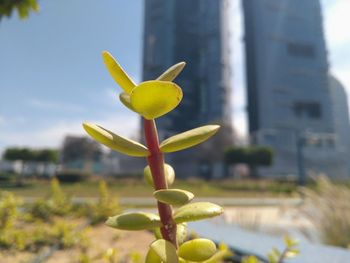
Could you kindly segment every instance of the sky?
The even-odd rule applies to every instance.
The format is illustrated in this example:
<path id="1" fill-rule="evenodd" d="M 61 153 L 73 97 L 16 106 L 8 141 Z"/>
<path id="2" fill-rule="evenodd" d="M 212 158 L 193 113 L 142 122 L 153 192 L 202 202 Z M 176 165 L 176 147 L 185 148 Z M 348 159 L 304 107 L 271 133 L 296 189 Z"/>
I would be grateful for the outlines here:
<path id="1" fill-rule="evenodd" d="M 65 135 L 84 135 L 81 122 L 86 121 L 97 123 L 124 136 L 135 137 L 138 133 L 138 116 L 124 108 L 117 98 L 120 89 L 114 82 L 105 68 L 101 58 L 101 51 L 106 50 L 110 51 L 133 79 L 137 82 L 141 82 L 143 15 L 143 0 L 107 0 L 103 1 L 83 0 L 62 0 L 58 1 L 40 1 L 41 11 L 37 14 L 32 14 L 27 21 L 20 21 L 16 15 L 9 19 L 3 18 L 0 23 L 0 152 L 8 146 L 59 147 Z M 350 25 L 350 0 L 323 0 L 325 35 L 329 53 L 330 71 L 345 85 L 350 95 L 350 58 L 350 35 L 346 25 Z M 247 134 L 246 100 L 244 68 L 244 55 L 241 7 L 239 0 L 232 0 L 231 5 L 232 18 L 230 24 L 232 35 L 231 43 L 233 50 L 231 59 L 234 73 L 232 81 L 232 99 L 233 125 L 241 138 Z"/>

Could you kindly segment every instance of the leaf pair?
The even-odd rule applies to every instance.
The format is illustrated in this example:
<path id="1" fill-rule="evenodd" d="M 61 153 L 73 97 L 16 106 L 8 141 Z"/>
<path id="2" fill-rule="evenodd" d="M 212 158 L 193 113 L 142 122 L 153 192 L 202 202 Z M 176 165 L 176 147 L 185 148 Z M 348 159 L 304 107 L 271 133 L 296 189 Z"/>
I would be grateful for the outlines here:
<path id="1" fill-rule="evenodd" d="M 130 94 L 125 93 L 121 93 L 119 97 L 122 103 L 128 108 L 136 112 L 145 118 L 149 120 L 157 118 L 162 116 L 177 107 L 181 100 L 183 96 L 181 88 L 174 83 L 170 82 L 162 81 L 147 81 L 141 83 L 132 90 Z"/>
<path id="2" fill-rule="evenodd" d="M 120 152 L 127 155 L 139 157 L 145 157 L 149 155 L 147 147 L 139 143 L 116 134 L 98 125 L 93 124 L 89 123 L 83 123 L 83 127 L 90 136 L 97 141 L 113 150 Z M 220 127 L 221 126 L 215 125 L 208 125 L 190 130 L 173 136 L 163 141 L 160 145 L 161 151 L 166 152 L 173 152 L 185 149 L 191 147 L 200 143 L 206 140 L 215 134 Z"/>
<path id="3" fill-rule="evenodd" d="M 162 226 L 159 216 L 151 213 L 137 212 L 131 213 L 126 213 L 112 217 L 109 217 L 105 224 L 111 227 L 123 230 L 128 230 L 132 231 L 137 230 L 145 230 L 158 228 Z M 173 218 L 176 224 L 180 224 L 186 222 L 195 221 L 208 218 L 214 217 L 219 215 L 223 213 L 223 208 L 215 204 L 208 202 L 197 202 L 185 205 L 181 207 L 174 213 Z"/>
<path id="4" fill-rule="evenodd" d="M 208 239 L 203 239 L 201 238 L 188 241 L 184 243 L 176 250 L 175 246 L 169 242 L 163 239 L 159 239 L 153 242 L 150 246 L 150 248 L 146 257 L 146 263 L 155 263 L 159 262 L 170 263 L 176 263 L 183 260 L 194 262 L 201 262 L 209 259 L 215 254 L 216 250 L 216 245 L 212 241 Z"/>
<path id="5" fill-rule="evenodd" d="M 183 96 L 181 88 L 171 81 L 181 72 L 185 64 L 186 63 L 179 63 L 170 68 L 157 79 L 159 80 L 142 82 L 137 86 L 109 52 L 104 51 L 102 54 L 104 62 L 111 76 L 124 91 L 124 92 L 120 94 L 120 99 L 123 104 L 130 109 L 138 113 L 147 119 L 155 119 L 173 110 L 180 102 Z"/>

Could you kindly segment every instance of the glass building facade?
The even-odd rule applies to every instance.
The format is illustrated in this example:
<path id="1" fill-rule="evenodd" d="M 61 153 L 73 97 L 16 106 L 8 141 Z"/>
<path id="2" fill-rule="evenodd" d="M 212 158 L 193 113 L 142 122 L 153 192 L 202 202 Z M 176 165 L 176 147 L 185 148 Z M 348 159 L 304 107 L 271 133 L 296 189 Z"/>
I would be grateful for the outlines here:
<path id="1" fill-rule="evenodd" d="M 257 144 L 270 145 L 275 151 L 275 161 L 273 166 L 262 170 L 262 174 L 280 176 L 297 175 L 300 162 L 298 150 L 302 151 L 303 155 L 302 160 L 306 172 L 326 173 L 332 176 L 342 176 L 344 172 L 344 165 L 337 160 L 339 153 L 335 133 L 332 104 L 329 87 L 327 54 L 322 23 L 320 0 L 243 0 L 245 35 L 247 89 L 248 97 L 249 132 L 253 142 Z M 302 140 L 302 145 L 297 143 Z M 303 149 L 298 149 L 299 145 Z"/>
<path id="2" fill-rule="evenodd" d="M 143 80 L 156 79 L 160 74 L 173 64 L 183 61 L 187 63 L 186 67 L 175 81 L 181 86 L 184 94 L 183 100 L 175 110 L 163 117 L 157 119 L 160 139 L 203 125 L 213 123 L 231 123 L 230 102 L 231 77 L 228 20 L 228 0 L 166 0 L 145 0 L 143 63 Z M 176 153 L 177 157 L 171 155 L 168 161 L 174 165 L 183 177 L 204 174 L 199 171 L 213 168 L 195 158 L 194 152 L 189 150 L 182 153 Z M 211 171 L 205 173 L 210 174 Z"/>

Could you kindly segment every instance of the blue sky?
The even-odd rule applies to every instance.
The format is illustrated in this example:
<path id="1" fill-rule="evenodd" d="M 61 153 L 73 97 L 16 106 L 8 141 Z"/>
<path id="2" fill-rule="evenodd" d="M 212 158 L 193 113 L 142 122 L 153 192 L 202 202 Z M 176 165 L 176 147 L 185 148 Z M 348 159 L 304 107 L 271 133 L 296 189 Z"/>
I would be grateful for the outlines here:
<path id="1" fill-rule="evenodd" d="M 0 151 L 8 146 L 30 146 L 34 147 L 59 146 L 65 134 L 83 134 L 81 122 L 87 120 L 98 123 L 121 134 L 136 137 L 138 121 L 137 116 L 123 108 L 117 99 L 118 88 L 104 67 L 100 55 L 102 50 L 109 50 L 136 81 L 140 81 L 141 73 L 142 44 L 143 0 L 106 0 L 102 2 L 89 0 L 61 1 L 40 1 L 41 10 L 39 14 L 32 14 L 27 21 L 20 21 L 16 15 L 9 19 L 3 19 L 0 25 Z M 326 35 L 332 72 L 350 89 L 350 61 L 350 39 L 350 35 L 346 27 L 350 22 L 350 0 L 323 0 Z M 233 122 L 241 137 L 246 133 L 246 127 L 243 56 L 241 14 L 238 0 L 232 0 L 232 13 L 231 30 L 233 34 L 232 45 L 234 50 L 232 59 L 235 75 L 232 81 L 234 87 L 232 110 L 234 114 Z"/>

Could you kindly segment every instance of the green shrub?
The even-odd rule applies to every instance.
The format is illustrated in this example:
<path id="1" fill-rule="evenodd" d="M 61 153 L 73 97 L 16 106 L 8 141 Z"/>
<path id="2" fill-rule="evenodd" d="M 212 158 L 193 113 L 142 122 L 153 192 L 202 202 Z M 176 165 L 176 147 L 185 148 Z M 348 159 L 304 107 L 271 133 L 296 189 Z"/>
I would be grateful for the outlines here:
<path id="1" fill-rule="evenodd" d="M 50 195 L 45 198 L 41 198 L 36 200 L 33 204 L 29 206 L 28 210 L 27 210 L 30 215 L 34 218 L 45 220 L 51 220 L 53 216 L 64 216 L 70 214 L 72 211 L 73 205 L 69 196 L 65 193 L 61 189 L 59 181 L 55 178 L 51 180 L 50 187 Z"/>
<path id="2" fill-rule="evenodd" d="M 89 179 L 91 175 L 84 172 L 72 170 L 67 170 L 59 173 L 57 173 L 56 177 L 60 182 L 65 183 L 73 183 L 85 181 Z"/>
<path id="3" fill-rule="evenodd" d="M 105 181 L 100 181 L 99 186 L 99 196 L 98 200 L 96 204 L 92 204 L 90 208 L 90 212 L 89 216 L 91 221 L 91 224 L 97 224 L 106 221 L 107 218 L 112 214 L 121 211 L 118 201 L 116 198 L 111 197 L 108 191 L 107 185 Z"/>
<path id="4" fill-rule="evenodd" d="M 350 244 L 350 189 L 346 186 L 334 184 L 326 176 L 321 176 L 316 179 L 316 186 L 315 190 L 307 189 L 305 188 L 301 191 L 305 194 L 306 198 L 305 206 L 303 208 L 303 212 L 317 228 L 320 239 L 326 244 L 348 248 L 349 248 Z"/>
<path id="5" fill-rule="evenodd" d="M 7 173 L 1 172 L 0 175 L 0 182 L 8 182 L 13 181 L 16 176 L 15 174 L 11 173 Z"/>
<path id="6" fill-rule="evenodd" d="M 7 192 L 0 192 L 0 230 L 13 227 L 15 221 L 19 214 L 18 207 L 22 202 L 19 198 L 15 197 L 13 193 Z"/>

